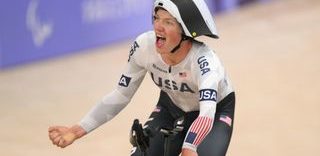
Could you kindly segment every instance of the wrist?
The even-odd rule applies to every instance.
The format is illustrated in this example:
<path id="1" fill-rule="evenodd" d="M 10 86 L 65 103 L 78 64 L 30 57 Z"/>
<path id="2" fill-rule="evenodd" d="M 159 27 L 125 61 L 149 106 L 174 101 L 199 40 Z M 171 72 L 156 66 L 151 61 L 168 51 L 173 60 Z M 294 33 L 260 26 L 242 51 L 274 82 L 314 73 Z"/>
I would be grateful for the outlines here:
<path id="1" fill-rule="evenodd" d="M 74 135 L 75 135 L 76 139 L 80 138 L 88 133 L 82 128 L 82 127 L 78 125 L 75 125 L 71 127 L 70 130 Z"/>
<path id="2" fill-rule="evenodd" d="M 182 151 L 181 155 L 184 156 L 198 156 L 197 152 L 187 148 L 183 148 Z"/>
<path id="3" fill-rule="evenodd" d="M 189 143 L 185 142 L 182 147 L 182 149 L 185 149 L 195 152 L 197 151 L 197 146 L 194 145 Z"/>

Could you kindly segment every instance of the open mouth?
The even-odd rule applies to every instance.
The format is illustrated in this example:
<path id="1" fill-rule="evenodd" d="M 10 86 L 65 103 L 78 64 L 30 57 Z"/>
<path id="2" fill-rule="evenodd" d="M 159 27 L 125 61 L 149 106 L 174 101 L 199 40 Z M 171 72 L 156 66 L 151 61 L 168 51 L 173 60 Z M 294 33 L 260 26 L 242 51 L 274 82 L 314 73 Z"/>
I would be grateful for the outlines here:
<path id="1" fill-rule="evenodd" d="M 162 36 L 158 35 L 156 37 L 156 44 L 158 48 L 161 48 L 164 44 L 166 40 L 166 38 Z"/>
<path id="2" fill-rule="evenodd" d="M 157 41 L 160 40 L 166 40 L 166 38 L 162 36 L 158 35 L 155 37 L 157 37 Z"/>

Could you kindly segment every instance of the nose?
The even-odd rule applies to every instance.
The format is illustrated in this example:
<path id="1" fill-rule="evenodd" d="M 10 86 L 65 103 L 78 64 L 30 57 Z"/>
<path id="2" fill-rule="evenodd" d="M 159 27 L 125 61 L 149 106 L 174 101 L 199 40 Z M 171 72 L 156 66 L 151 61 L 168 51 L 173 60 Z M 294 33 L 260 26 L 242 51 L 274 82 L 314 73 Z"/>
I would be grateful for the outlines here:
<path id="1" fill-rule="evenodd" d="M 154 21 L 154 25 L 153 23 L 154 29 L 156 32 L 160 32 L 164 31 L 164 27 L 162 25 L 160 21 Z"/>

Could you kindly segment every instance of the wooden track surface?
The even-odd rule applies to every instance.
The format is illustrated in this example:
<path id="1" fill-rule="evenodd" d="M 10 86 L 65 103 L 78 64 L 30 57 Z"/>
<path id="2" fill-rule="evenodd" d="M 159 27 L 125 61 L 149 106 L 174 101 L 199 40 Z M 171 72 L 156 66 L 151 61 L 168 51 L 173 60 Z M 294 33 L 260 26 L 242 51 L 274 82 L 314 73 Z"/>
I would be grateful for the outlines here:
<path id="1" fill-rule="evenodd" d="M 236 115 L 234 132 L 228 155 L 233 156 L 287 156 L 320 155 L 320 95 L 320 4 L 320 0 L 276 0 L 264 5 L 255 4 L 244 7 L 239 10 L 217 15 L 216 20 L 221 40 L 214 40 L 203 38 L 218 54 L 222 60 L 232 80 L 237 93 Z M 0 156 L 37 156 L 41 155 L 50 156 L 129 156 L 130 146 L 128 140 L 129 130 L 133 119 L 138 118 L 145 121 L 156 103 L 159 91 L 148 76 L 128 106 L 116 117 L 111 121 L 78 141 L 66 149 L 60 149 L 52 145 L 47 136 L 47 128 L 51 125 L 71 125 L 79 121 L 86 112 L 105 94 L 111 91 L 117 84 L 121 70 L 125 66 L 131 41 L 120 44 L 94 49 L 75 55 L 58 58 L 5 70 L 0 72 Z"/>

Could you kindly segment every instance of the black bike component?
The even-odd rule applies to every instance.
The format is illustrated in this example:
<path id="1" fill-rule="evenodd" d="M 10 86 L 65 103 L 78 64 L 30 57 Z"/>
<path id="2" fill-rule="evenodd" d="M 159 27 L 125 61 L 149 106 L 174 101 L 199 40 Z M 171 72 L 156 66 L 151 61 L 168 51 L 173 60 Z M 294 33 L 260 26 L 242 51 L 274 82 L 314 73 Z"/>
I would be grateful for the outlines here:
<path id="1" fill-rule="evenodd" d="M 130 142 L 133 146 L 138 147 L 145 156 L 146 150 L 149 146 L 149 137 L 142 127 L 138 119 L 135 119 L 132 126 L 131 131 L 130 138 Z"/>
<path id="2" fill-rule="evenodd" d="M 169 156 L 170 146 L 170 139 L 180 132 L 183 131 L 184 127 L 184 117 L 182 117 L 178 118 L 174 123 L 174 125 L 173 129 L 163 128 L 160 129 L 160 131 L 164 136 L 165 140 L 164 149 L 164 156 Z"/>

